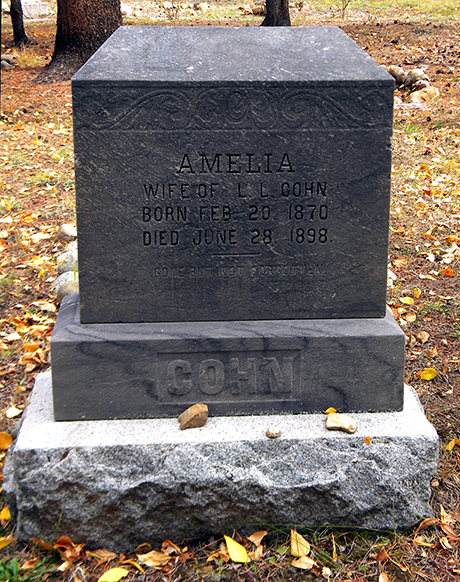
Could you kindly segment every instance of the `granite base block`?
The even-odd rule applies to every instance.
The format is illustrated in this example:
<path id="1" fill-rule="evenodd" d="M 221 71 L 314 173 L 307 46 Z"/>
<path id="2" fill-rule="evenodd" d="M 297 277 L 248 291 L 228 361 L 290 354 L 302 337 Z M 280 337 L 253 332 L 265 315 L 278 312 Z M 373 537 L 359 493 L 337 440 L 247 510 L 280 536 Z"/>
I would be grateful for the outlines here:
<path id="1" fill-rule="evenodd" d="M 102 420 L 132 418 L 176 417 L 188 407 L 198 402 L 207 403 L 211 416 L 319 412 L 331 406 L 346 412 L 376 412 L 401 410 L 403 404 L 404 335 L 388 310 L 386 318 L 326 320 L 239 321 L 117 324 L 80 324 L 77 294 L 63 299 L 51 340 L 54 410 L 56 420 Z"/>
<path id="2" fill-rule="evenodd" d="M 118 552 L 132 549 L 141 542 L 156 544 L 167 538 L 177 542 L 213 535 L 231 534 L 235 527 L 245 534 L 261 524 L 312 526 L 325 524 L 378 529 L 408 528 L 430 514 L 430 481 L 436 470 L 438 455 L 438 436 L 426 418 L 414 391 L 407 387 L 403 412 L 355 414 L 359 430 L 353 435 L 327 431 L 324 414 L 245 417 L 211 417 L 203 428 L 180 431 L 177 419 L 54 422 L 50 373 L 39 374 L 17 440 L 8 455 L 3 490 L 20 538 L 36 537 L 54 540 L 59 524 L 59 535 L 69 535 L 74 542 L 85 542 L 89 548 L 103 547 Z M 274 441 L 266 437 L 266 429 L 273 421 L 282 429 L 282 436 Z M 363 441 L 370 436 L 370 445 Z"/>

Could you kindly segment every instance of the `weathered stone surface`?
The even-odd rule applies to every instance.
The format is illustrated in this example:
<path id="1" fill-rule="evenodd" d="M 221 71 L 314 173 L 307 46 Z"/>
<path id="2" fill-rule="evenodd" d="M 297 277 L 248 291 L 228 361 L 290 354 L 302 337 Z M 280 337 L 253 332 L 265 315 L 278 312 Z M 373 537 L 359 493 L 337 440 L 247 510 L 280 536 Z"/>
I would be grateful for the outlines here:
<path id="1" fill-rule="evenodd" d="M 178 418 L 180 425 L 181 430 L 192 428 L 197 428 L 201 427 L 205 425 L 208 417 L 208 407 L 204 404 L 198 403 L 193 405 L 183 412 Z"/>
<path id="2" fill-rule="evenodd" d="M 59 273 L 63 273 L 71 271 L 78 271 L 78 253 L 77 249 L 67 249 L 64 253 L 60 254 L 56 259 L 57 267 Z"/>
<path id="3" fill-rule="evenodd" d="M 57 277 L 55 281 L 52 283 L 51 288 L 56 290 L 56 293 L 60 286 L 69 281 L 74 281 L 78 282 L 79 277 L 78 272 L 68 271 Z"/>
<path id="4" fill-rule="evenodd" d="M 386 318 L 363 319 L 264 321 L 113 324 L 79 324 L 78 295 L 71 295 L 62 301 L 51 340 L 54 405 L 56 420 L 167 417 L 176 417 L 187 407 L 199 402 L 207 404 L 211 415 L 228 415 L 315 412 L 332 407 L 344 412 L 401 410 L 403 403 L 404 335 L 388 310 Z"/>
<path id="5" fill-rule="evenodd" d="M 176 541 L 213 534 L 220 535 L 234 531 L 252 533 L 257 524 L 278 523 L 311 526 L 324 524 L 379 529 L 407 528 L 430 514 L 430 481 L 437 467 L 438 440 L 435 430 L 427 421 L 413 389 L 406 389 L 404 411 L 395 413 L 356 414 L 358 429 L 354 435 L 327 431 L 323 414 L 252 417 L 210 417 L 205 427 L 182 432 L 176 419 L 82 422 L 57 422 L 53 421 L 50 374 L 39 374 L 18 438 L 8 456 L 3 490 L 20 538 L 27 540 L 29 536 L 53 540 L 59 523 L 59 535 L 69 535 L 75 543 L 118 551 L 132 550 L 140 542 L 160 543 L 166 538 Z M 283 434 L 275 440 L 266 438 L 266 430 L 269 423 L 277 423 Z"/>
<path id="6" fill-rule="evenodd" d="M 385 317 L 385 307 L 394 79 L 337 27 L 261 27 L 128 27 L 118 29 L 73 78 L 74 132 L 82 323 L 264 320 Z"/>

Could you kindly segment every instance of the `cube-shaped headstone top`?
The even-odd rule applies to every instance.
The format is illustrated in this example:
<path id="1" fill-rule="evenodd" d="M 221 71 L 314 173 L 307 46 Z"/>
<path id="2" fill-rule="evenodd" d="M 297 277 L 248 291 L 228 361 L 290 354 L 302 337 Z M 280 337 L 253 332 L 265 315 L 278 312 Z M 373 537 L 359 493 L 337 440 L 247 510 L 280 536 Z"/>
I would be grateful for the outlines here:
<path id="1" fill-rule="evenodd" d="M 73 78 L 74 128 L 80 282 L 81 322 L 140 322 L 383 317 L 385 312 L 386 271 L 390 181 L 393 79 L 338 28 L 127 27 L 118 29 Z"/>

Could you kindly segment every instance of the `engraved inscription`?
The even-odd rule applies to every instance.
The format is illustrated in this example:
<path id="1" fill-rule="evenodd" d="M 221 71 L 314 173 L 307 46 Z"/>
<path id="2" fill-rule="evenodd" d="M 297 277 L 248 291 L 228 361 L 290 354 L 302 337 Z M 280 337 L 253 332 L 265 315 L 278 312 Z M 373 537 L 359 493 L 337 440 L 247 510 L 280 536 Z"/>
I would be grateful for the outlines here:
<path id="1" fill-rule="evenodd" d="M 254 153 L 228 153 L 224 154 L 220 153 L 215 153 L 214 155 L 200 154 L 198 162 L 189 154 L 184 154 L 180 163 L 177 173 L 188 173 L 192 174 L 199 173 L 235 174 L 246 173 L 248 174 L 294 172 L 288 152 L 274 157 L 272 153 L 265 153 L 261 156 Z"/>
<path id="2" fill-rule="evenodd" d="M 158 380 L 159 396 L 160 402 L 185 402 L 213 401 L 278 400 L 295 399 L 298 391 L 299 381 L 300 351 L 294 350 L 277 350 L 266 353 L 252 352 L 187 353 L 183 354 L 159 354 L 159 375 Z"/>
<path id="3" fill-rule="evenodd" d="M 175 247 L 184 250 L 211 247 L 235 254 L 241 248 L 239 257 L 257 255 L 262 248 L 279 255 L 276 245 L 291 246 L 293 251 L 330 244 L 333 240 L 328 223 L 331 213 L 328 183 L 320 180 L 296 180 L 297 173 L 303 174 L 302 165 L 291 152 L 278 153 L 178 153 L 174 171 L 177 176 L 166 181 L 147 182 L 142 185 L 144 203 L 141 212 L 143 226 L 142 245 L 152 249 Z M 216 181 L 203 181 L 194 179 L 201 174 L 211 174 Z M 286 181 L 287 174 L 294 174 L 293 181 Z M 266 178 L 260 181 L 262 174 Z"/>

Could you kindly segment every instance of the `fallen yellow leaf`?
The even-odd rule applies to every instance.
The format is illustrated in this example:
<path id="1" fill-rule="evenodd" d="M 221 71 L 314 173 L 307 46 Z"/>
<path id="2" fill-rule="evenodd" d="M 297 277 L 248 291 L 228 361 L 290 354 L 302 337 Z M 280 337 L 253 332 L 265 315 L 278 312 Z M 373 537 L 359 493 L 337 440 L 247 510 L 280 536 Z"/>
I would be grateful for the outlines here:
<path id="1" fill-rule="evenodd" d="M 427 342 L 429 340 L 430 336 L 431 335 L 427 332 L 425 331 L 421 331 L 416 334 L 416 338 L 423 344 Z"/>
<path id="2" fill-rule="evenodd" d="M 316 564 L 312 559 L 306 556 L 302 556 L 294 560 L 293 561 L 291 565 L 294 567 L 302 569 L 309 570 L 313 568 Z"/>
<path id="3" fill-rule="evenodd" d="M 19 409 L 12 405 L 6 410 L 5 416 L 9 419 L 14 418 L 21 415 L 22 414 L 22 410 Z"/>
<path id="4" fill-rule="evenodd" d="M 441 522 L 445 524 L 452 524 L 456 523 L 456 519 L 451 515 L 446 513 L 446 512 L 441 504 L 440 506 L 440 510 Z M 459 442 L 457 438 L 453 440 L 457 440 L 457 444 L 460 446 L 460 440 Z"/>
<path id="5" fill-rule="evenodd" d="M 450 544 L 448 538 L 445 536 L 443 536 L 439 538 L 439 541 L 441 545 L 444 549 L 453 549 L 452 545 Z"/>
<path id="6" fill-rule="evenodd" d="M 3 523 L 7 523 L 10 521 L 11 517 L 9 509 L 7 505 L 5 505 L 1 511 L 0 514 L 0 521 Z"/>
<path id="7" fill-rule="evenodd" d="M 23 346 L 24 350 L 32 353 L 40 349 L 40 344 L 36 343 L 25 343 Z"/>
<path id="8" fill-rule="evenodd" d="M 72 563 L 70 561 L 64 560 L 57 569 L 57 570 L 61 572 L 65 572 L 72 567 Z"/>
<path id="9" fill-rule="evenodd" d="M 407 305 L 411 305 L 414 304 L 414 299 L 411 297 L 405 296 L 400 298 L 400 302 Z"/>
<path id="10" fill-rule="evenodd" d="M 224 537 L 226 544 L 228 553 L 232 561 L 240 563 L 246 563 L 248 559 L 247 553 L 245 548 L 240 544 L 234 540 L 230 537 L 225 535 Z"/>
<path id="11" fill-rule="evenodd" d="M 125 564 L 129 564 L 138 570 L 139 572 L 144 573 L 144 569 L 134 560 L 126 560 L 121 563 Z"/>
<path id="12" fill-rule="evenodd" d="M 415 298 L 419 299 L 421 295 L 421 289 L 416 287 L 412 289 L 412 294 L 413 294 Z"/>
<path id="13" fill-rule="evenodd" d="M 226 544 L 222 541 L 220 544 L 219 548 L 218 553 L 220 559 L 224 560 L 225 563 L 227 563 L 230 559 Z"/>
<path id="14" fill-rule="evenodd" d="M 416 314 L 410 313 L 408 313 L 403 316 L 403 318 L 409 323 L 411 323 L 415 321 L 416 319 Z"/>
<path id="15" fill-rule="evenodd" d="M 291 553 L 293 556 L 300 557 L 307 556 L 310 551 L 310 545 L 308 541 L 302 536 L 295 531 L 297 530 L 291 530 Z"/>
<path id="16" fill-rule="evenodd" d="M 431 368 L 425 368 L 417 373 L 416 376 L 424 380 L 431 380 L 435 378 L 438 374 L 438 373 L 435 369 Z"/>
<path id="17" fill-rule="evenodd" d="M 45 300 L 38 300 L 31 303 L 31 305 L 32 305 L 39 308 L 40 310 L 53 313 L 57 310 L 56 309 L 55 305 Z"/>
<path id="18" fill-rule="evenodd" d="M 179 547 L 171 541 L 167 539 L 163 541 L 162 546 L 162 550 L 166 555 L 170 555 L 174 553 L 175 553 L 180 556 L 181 552 L 181 551 Z"/>
<path id="19" fill-rule="evenodd" d="M 0 550 L 4 549 L 6 547 L 12 542 L 14 538 L 12 535 L 7 535 L 9 536 L 4 536 L 0 537 Z"/>
<path id="20" fill-rule="evenodd" d="M 268 532 L 264 530 L 263 531 L 259 531 L 254 533 L 246 538 L 257 546 L 259 546 L 264 536 L 265 536 Z"/>
<path id="21" fill-rule="evenodd" d="M 98 582 L 117 582 L 128 575 L 129 571 L 123 568 L 118 567 L 112 568 L 108 570 L 100 577 L 99 576 Z"/>
<path id="22" fill-rule="evenodd" d="M 447 452 L 448 451 L 452 451 L 455 445 L 460 446 L 460 440 L 457 438 L 455 438 L 451 440 L 446 447 Z"/>
<path id="23" fill-rule="evenodd" d="M 333 407 L 329 407 L 328 409 L 324 411 L 324 414 L 328 414 L 335 413 L 338 411 Z"/>
<path id="24" fill-rule="evenodd" d="M 35 557 L 37 558 L 30 559 L 25 561 L 21 566 L 21 570 L 25 570 L 25 571 L 33 569 L 37 566 L 40 561 L 41 557 Z"/>
<path id="25" fill-rule="evenodd" d="M 407 259 L 405 258 L 397 258 L 393 261 L 396 267 L 405 267 L 408 263 Z"/>
<path id="26" fill-rule="evenodd" d="M 13 440 L 12 436 L 9 433 L 5 432 L 0 432 L 0 450 L 5 450 L 12 444 Z"/>
<path id="27" fill-rule="evenodd" d="M 56 551 L 56 549 L 54 546 L 43 540 L 38 538 L 30 537 L 29 539 L 35 544 L 44 549 L 48 551 Z"/>
<path id="28" fill-rule="evenodd" d="M 151 545 L 148 543 L 144 543 L 146 542 L 139 544 L 134 551 L 134 553 L 139 554 L 143 554 L 149 552 L 151 549 Z"/>
<path id="29" fill-rule="evenodd" d="M 422 536 L 416 536 L 414 539 L 414 544 L 424 547 L 432 548 L 435 544 L 427 542 L 426 542 L 424 537 Z"/>
<path id="30" fill-rule="evenodd" d="M 117 558 L 117 554 L 114 553 L 108 550 L 103 549 L 99 549 L 92 552 L 88 551 L 88 555 L 96 558 L 101 561 L 109 561 L 114 559 Z"/>
<path id="31" fill-rule="evenodd" d="M 145 554 L 138 554 L 137 556 L 140 561 L 146 565 L 150 567 L 157 567 L 162 566 L 168 563 L 170 556 L 165 555 L 164 553 L 153 550 Z"/>

